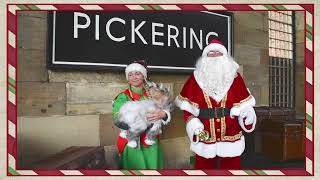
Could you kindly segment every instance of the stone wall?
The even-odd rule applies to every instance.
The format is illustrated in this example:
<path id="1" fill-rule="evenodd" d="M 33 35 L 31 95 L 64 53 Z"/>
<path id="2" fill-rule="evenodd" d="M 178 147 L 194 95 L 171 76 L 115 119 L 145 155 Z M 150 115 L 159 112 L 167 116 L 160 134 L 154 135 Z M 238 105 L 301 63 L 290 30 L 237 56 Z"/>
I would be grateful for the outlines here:
<path id="1" fill-rule="evenodd" d="M 105 146 L 106 156 L 109 160 L 108 167 L 114 167 L 117 160 L 117 153 L 114 145 L 118 131 L 114 126 L 111 116 L 111 102 L 116 95 L 127 87 L 124 72 L 112 71 L 97 72 L 75 71 L 52 71 L 46 69 L 47 47 L 47 14 L 43 12 L 19 12 L 18 17 L 18 131 L 19 143 L 18 150 L 20 166 L 26 166 L 35 161 L 73 145 L 92 146 Z M 234 31 L 235 59 L 241 66 L 241 71 L 248 87 L 257 100 L 257 105 L 268 105 L 268 53 L 267 14 L 263 12 L 234 12 Z M 190 152 L 181 111 L 175 110 L 172 114 L 172 121 L 164 130 L 161 141 L 164 147 L 166 167 L 171 168 L 188 167 Z M 174 96 L 178 95 L 188 75 L 184 74 L 152 73 L 150 78 L 156 82 L 161 82 L 172 89 Z"/>
<path id="2" fill-rule="evenodd" d="M 235 60 L 242 66 L 243 70 L 243 76 L 247 86 L 252 94 L 256 99 L 257 105 L 264 105 L 269 106 L 269 87 L 268 50 L 268 14 L 264 12 L 234 12 L 234 28 Z"/>

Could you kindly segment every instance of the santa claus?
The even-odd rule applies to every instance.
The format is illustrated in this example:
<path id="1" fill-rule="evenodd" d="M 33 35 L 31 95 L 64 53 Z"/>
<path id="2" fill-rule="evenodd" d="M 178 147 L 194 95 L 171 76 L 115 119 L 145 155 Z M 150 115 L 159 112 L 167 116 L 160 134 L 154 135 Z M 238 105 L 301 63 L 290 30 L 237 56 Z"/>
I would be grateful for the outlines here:
<path id="1" fill-rule="evenodd" d="M 186 123 L 186 131 L 191 142 L 190 149 L 196 154 L 195 161 L 195 169 L 213 169 L 217 168 L 224 169 L 240 169 L 240 156 L 243 152 L 245 148 L 245 139 L 242 131 L 251 132 L 255 129 L 256 117 L 253 107 L 255 104 L 255 100 L 246 87 L 241 75 L 237 72 L 239 65 L 229 56 L 227 51 L 223 44 L 217 40 L 212 40 L 204 49 L 202 55 L 196 63 L 196 68 L 185 84 L 180 94 L 175 101 L 176 105 L 184 112 L 184 119 Z"/>

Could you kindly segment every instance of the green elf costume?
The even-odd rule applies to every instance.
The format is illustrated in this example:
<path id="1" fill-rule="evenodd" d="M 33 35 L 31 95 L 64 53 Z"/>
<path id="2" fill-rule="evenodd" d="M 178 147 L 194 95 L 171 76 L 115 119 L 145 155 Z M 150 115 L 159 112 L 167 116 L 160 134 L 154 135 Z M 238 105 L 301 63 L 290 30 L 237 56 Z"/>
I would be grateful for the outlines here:
<path id="1" fill-rule="evenodd" d="M 136 143 L 139 145 L 135 148 L 133 148 L 127 145 L 128 141 L 126 138 L 126 129 L 128 129 L 128 125 L 119 124 L 116 122 L 118 114 L 120 109 L 126 102 L 131 101 L 139 101 L 144 100 L 148 98 L 148 92 L 144 89 L 139 90 L 130 86 L 129 88 L 122 92 L 117 96 L 113 102 L 112 116 L 115 121 L 116 126 L 120 128 L 121 130 L 117 139 L 117 146 L 120 157 L 120 169 L 162 169 L 164 165 L 162 148 L 159 142 L 160 140 L 159 135 L 158 137 L 153 145 L 148 145 L 144 142 L 145 138 L 145 132 L 140 137 L 140 142 Z M 147 72 L 146 67 L 136 61 L 126 67 L 125 73 L 128 80 L 128 73 L 133 71 L 137 71 L 143 73 L 145 80 L 147 77 Z M 171 118 L 170 112 L 164 110 L 166 113 L 166 117 L 162 121 L 165 125 L 169 123 Z"/>

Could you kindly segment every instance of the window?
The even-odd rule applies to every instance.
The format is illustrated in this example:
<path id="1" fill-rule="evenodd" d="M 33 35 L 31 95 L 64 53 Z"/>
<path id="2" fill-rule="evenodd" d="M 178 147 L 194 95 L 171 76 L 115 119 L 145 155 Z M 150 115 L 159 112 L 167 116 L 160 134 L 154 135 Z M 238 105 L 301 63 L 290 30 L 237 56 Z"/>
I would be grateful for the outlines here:
<path id="1" fill-rule="evenodd" d="M 276 107 L 285 107 L 294 108 L 294 37 L 294 23 L 293 25 L 294 14 L 290 11 L 269 11 L 269 106 Z"/>

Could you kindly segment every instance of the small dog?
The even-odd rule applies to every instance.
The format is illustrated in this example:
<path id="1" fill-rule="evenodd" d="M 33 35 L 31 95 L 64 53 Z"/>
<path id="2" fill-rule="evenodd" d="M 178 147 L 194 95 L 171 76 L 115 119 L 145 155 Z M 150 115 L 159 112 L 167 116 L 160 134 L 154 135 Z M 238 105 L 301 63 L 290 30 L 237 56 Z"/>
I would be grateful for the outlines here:
<path id="1" fill-rule="evenodd" d="M 147 120 L 147 114 L 153 112 L 157 110 L 163 110 L 172 111 L 172 100 L 171 95 L 168 89 L 164 88 L 162 84 L 160 86 L 152 82 L 147 82 L 147 89 L 150 98 L 142 101 L 130 101 L 125 103 L 120 109 L 118 118 L 117 123 L 128 126 L 127 130 L 122 130 L 121 134 L 124 134 L 128 140 L 128 146 L 133 148 L 137 148 L 137 141 L 139 140 L 139 136 L 144 132 L 146 132 L 146 138 L 144 141 L 146 144 L 151 145 L 155 143 L 156 136 L 162 133 L 161 126 L 162 128 L 162 119 L 155 120 L 151 121 Z"/>

